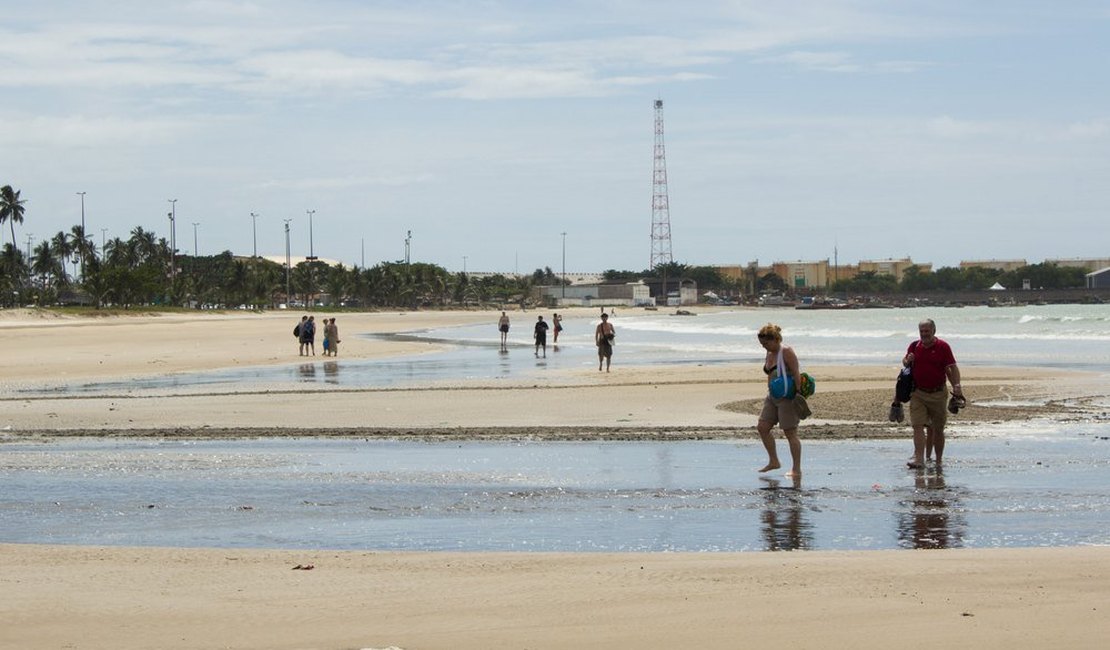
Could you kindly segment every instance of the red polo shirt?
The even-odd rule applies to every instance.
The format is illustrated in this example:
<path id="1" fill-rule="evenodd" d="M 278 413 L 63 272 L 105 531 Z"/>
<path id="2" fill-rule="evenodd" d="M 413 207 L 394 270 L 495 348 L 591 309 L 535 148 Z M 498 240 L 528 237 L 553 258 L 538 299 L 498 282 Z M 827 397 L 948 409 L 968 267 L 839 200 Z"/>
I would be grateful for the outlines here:
<path id="1" fill-rule="evenodd" d="M 935 343 L 928 348 L 919 341 L 912 342 L 906 352 L 914 354 L 913 371 L 914 382 L 917 387 L 925 389 L 933 389 L 943 386 L 947 377 L 945 370 L 948 366 L 957 363 L 950 347 L 946 342 L 940 339 L 935 339 Z"/>

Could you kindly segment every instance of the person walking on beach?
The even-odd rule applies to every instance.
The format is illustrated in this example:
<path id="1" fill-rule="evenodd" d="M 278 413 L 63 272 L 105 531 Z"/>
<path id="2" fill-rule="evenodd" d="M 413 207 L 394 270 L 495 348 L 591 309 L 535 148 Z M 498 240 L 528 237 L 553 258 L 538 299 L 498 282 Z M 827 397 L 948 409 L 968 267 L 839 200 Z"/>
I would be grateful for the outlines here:
<path id="1" fill-rule="evenodd" d="M 613 341 L 615 337 L 615 330 L 612 324 L 608 322 L 609 315 L 602 312 L 600 322 L 595 329 L 595 344 L 598 348 L 599 364 L 599 373 L 604 365 L 605 372 L 609 372 L 611 362 Z"/>
<path id="2" fill-rule="evenodd" d="M 781 467 L 772 430 L 777 423 L 787 440 L 792 458 L 792 468 L 784 475 L 798 479 L 801 475 L 801 445 L 797 433 L 800 420 L 793 403 L 796 387 L 801 385 L 801 371 L 797 355 L 791 347 L 783 345 L 781 327 L 768 323 L 759 330 L 757 337 L 760 344 L 766 351 L 763 370 L 767 376 L 768 390 L 757 425 L 757 430 L 768 454 L 768 463 L 758 472 L 767 472 Z"/>
<path id="3" fill-rule="evenodd" d="M 914 469 L 924 468 L 927 437 L 926 426 L 932 429 L 932 448 L 938 465 L 942 463 L 945 445 L 944 428 L 946 423 L 948 394 L 946 382 L 951 383 L 953 398 L 958 405 L 964 403 L 965 399 L 960 382 L 960 372 L 953 353 L 948 343 L 936 337 L 936 326 L 933 320 L 925 319 L 920 322 L 918 328 L 920 339 L 910 344 L 902 361 L 903 366 L 912 368 L 914 387 L 910 401 L 910 420 L 913 430 L 914 453 L 907 466 Z"/>
<path id="4" fill-rule="evenodd" d="M 309 318 L 307 315 L 303 315 L 300 323 L 296 327 L 294 331 L 295 336 L 297 336 L 299 344 L 299 356 L 306 356 L 307 346 L 307 325 Z"/>
<path id="5" fill-rule="evenodd" d="M 562 318 L 559 314 L 555 313 L 553 315 L 553 330 L 554 328 L 553 343 L 557 344 L 559 335 L 563 328 L 561 324 Z"/>
<path id="6" fill-rule="evenodd" d="M 510 327 L 510 320 L 505 311 L 502 312 L 498 322 L 498 329 L 500 333 L 500 339 L 501 349 L 504 350 L 507 348 L 507 338 Z"/>
<path id="7" fill-rule="evenodd" d="M 540 315 L 534 329 L 534 335 L 536 350 L 535 355 L 538 359 L 541 346 L 543 350 L 543 358 L 546 358 L 546 337 L 549 326 L 544 320 L 542 315 Z"/>
<path id="8" fill-rule="evenodd" d="M 337 356 L 338 352 L 338 345 L 340 341 L 338 337 L 338 331 L 336 323 L 336 319 L 333 316 L 325 325 L 325 339 L 329 344 L 328 350 L 324 354 L 332 356 Z"/>

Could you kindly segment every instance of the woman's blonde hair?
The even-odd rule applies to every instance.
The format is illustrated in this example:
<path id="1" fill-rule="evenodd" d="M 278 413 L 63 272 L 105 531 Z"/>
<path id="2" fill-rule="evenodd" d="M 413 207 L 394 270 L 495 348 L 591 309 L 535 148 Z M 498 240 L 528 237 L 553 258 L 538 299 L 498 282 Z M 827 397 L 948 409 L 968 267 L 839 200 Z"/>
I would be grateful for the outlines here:
<path id="1" fill-rule="evenodd" d="M 768 323 L 761 327 L 758 333 L 758 337 L 766 339 L 769 336 L 780 343 L 782 340 L 781 327 L 772 323 Z"/>

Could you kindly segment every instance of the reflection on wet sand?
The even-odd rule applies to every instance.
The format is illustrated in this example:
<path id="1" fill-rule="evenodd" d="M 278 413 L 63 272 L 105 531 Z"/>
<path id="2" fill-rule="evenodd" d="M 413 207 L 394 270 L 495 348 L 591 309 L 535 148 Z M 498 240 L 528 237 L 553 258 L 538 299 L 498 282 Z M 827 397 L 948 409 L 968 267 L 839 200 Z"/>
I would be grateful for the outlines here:
<path id="1" fill-rule="evenodd" d="M 297 368 L 298 377 L 303 380 L 314 380 L 316 375 L 316 368 L 315 364 L 309 363 L 300 364 Z"/>
<path id="2" fill-rule="evenodd" d="M 960 503 L 955 492 L 947 487 L 941 467 L 916 470 L 914 497 L 902 502 L 904 508 L 898 515 L 898 534 L 900 546 L 917 549 L 941 549 L 962 547 L 966 529 L 966 522 L 960 511 Z"/>
<path id="3" fill-rule="evenodd" d="M 801 477 L 793 477 L 789 486 L 783 487 L 779 479 L 767 477 L 760 477 L 767 484 L 759 489 L 764 498 L 764 508 L 761 514 L 762 531 L 765 551 L 785 551 L 809 549 L 813 546 L 814 541 L 812 524 L 805 515 L 804 493 L 801 489 Z"/>
<path id="4" fill-rule="evenodd" d="M 334 361 L 328 361 L 323 364 L 324 375 L 325 377 L 325 382 L 332 384 L 338 384 L 339 366 L 338 362 Z"/>

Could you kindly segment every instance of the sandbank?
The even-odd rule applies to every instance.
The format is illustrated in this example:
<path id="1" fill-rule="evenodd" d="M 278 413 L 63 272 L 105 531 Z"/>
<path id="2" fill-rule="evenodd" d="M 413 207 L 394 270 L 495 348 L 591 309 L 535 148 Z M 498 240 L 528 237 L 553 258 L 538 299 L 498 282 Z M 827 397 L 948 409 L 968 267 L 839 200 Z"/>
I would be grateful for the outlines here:
<path id="1" fill-rule="evenodd" d="M 166 390 L 123 389 L 91 395 L 56 391 L 58 385 L 100 381 L 115 381 L 226 368 L 323 363 L 324 357 L 300 358 L 292 331 L 299 313 L 174 313 L 162 315 L 59 316 L 41 310 L 0 311 L 0 329 L 9 344 L 0 362 L 3 412 L 0 433 L 10 436 L 93 435 L 165 436 L 273 436 L 306 435 L 481 437 L 576 439 L 597 437 L 714 438 L 750 435 L 766 385 L 756 363 L 741 363 L 710 366 L 622 367 L 618 354 L 611 374 L 586 369 L 553 373 L 540 379 L 505 381 L 464 381 L 397 388 L 353 388 L 298 384 L 254 386 L 209 392 L 197 387 Z M 963 380 L 973 405 L 952 422 L 955 435 L 960 424 L 1081 414 L 1093 384 L 1084 373 L 1006 368 L 965 368 Z M 894 367 L 816 366 L 807 369 L 820 379 L 820 391 L 810 402 L 816 416 L 805 425 L 805 435 L 816 438 L 895 437 L 908 435 L 907 425 L 886 422 Z M 497 311 L 414 311 L 336 314 L 342 340 L 340 360 L 419 354 L 442 348 L 441 344 L 399 339 L 370 339 L 354 333 L 392 333 L 455 325 L 489 323 L 491 339 L 496 338 Z M 512 312 L 514 322 L 526 327 L 534 312 Z M 566 310 L 567 317 L 594 318 L 594 310 Z M 631 309 L 618 319 L 637 317 Z"/>

